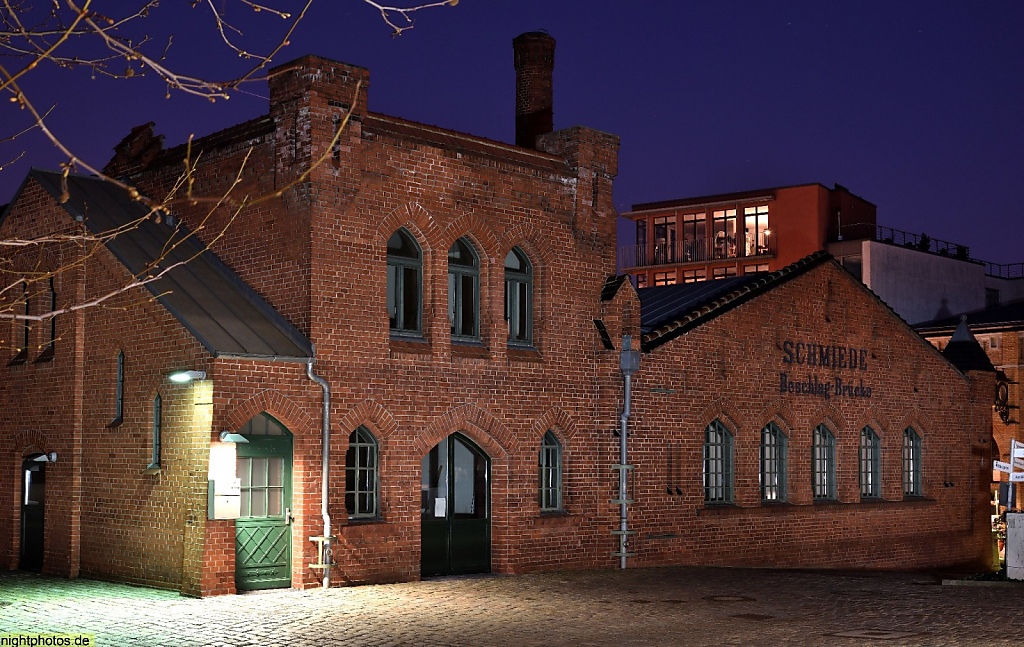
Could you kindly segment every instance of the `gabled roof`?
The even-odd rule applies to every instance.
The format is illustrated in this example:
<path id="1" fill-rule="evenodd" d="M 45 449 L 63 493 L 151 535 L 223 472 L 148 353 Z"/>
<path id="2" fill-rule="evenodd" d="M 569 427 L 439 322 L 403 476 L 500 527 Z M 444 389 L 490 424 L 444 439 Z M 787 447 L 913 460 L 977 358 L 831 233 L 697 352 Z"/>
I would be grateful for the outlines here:
<path id="1" fill-rule="evenodd" d="M 173 227 L 147 216 L 151 211 L 119 186 L 95 177 L 72 175 L 67 178 L 67 198 L 61 206 L 95 234 L 126 227 L 124 231 L 106 241 L 107 248 L 136 277 L 145 277 L 179 264 L 157 280 L 147 283 L 146 287 L 167 310 L 182 323 L 213 356 L 304 362 L 312 356 L 312 347 L 308 339 L 259 296 L 193 235 L 179 224 Z M 61 174 L 34 169 L 28 174 L 59 202 L 64 191 Z"/>
<path id="2" fill-rule="evenodd" d="M 745 275 L 726 279 L 638 289 L 641 305 L 642 350 L 649 351 L 759 295 L 764 293 L 832 259 L 832 255 L 820 250 L 776 272 Z"/>

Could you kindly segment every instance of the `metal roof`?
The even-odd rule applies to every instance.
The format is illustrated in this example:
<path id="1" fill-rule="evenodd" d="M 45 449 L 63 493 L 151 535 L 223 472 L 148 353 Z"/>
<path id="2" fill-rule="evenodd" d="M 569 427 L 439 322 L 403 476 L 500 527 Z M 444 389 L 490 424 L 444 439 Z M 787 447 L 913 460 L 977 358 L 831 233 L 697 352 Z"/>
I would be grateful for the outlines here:
<path id="1" fill-rule="evenodd" d="M 214 357 L 234 357 L 303 362 L 312 357 L 311 342 L 247 285 L 195 236 L 180 224 L 173 226 L 147 216 L 151 211 L 118 185 L 94 177 L 70 175 L 67 179 L 67 198 L 61 205 L 72 217 L 83 222 L 92 233 L 98 234 L 124 227 L 123 231 L 105 242 L 108 249 L 135 276 L 145 278 L 180 263 L 158 279 L 145 286 L 167 310 L 181 322 Z M 30 173 L 59 203 L 64 192 L 61 174 L 34 169 Z"/>

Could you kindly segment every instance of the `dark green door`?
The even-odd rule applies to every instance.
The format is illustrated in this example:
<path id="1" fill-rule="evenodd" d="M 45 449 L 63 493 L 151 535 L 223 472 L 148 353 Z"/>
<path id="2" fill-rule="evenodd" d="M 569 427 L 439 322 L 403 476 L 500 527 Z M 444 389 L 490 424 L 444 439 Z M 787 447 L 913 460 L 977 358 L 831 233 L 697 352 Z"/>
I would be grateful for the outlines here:
<path id="1" fill-rule="evenodd" d="M 34 460 L 43 455 L 38 455 L 25 460 L 22 465 L 21 522 L 19 568 L 25 570 L 40 571 L 43 565 L 44 547 L 45 462 Z"/>
<path id="2" fill-rule="evenodd" d="M 241 511 L 236 523 L 236 589 L 251 590 L 291 587 L 291 485 L 292 437 L 272 419 L 262 415 L 271 422 L 270 426 L 261 421 L 262 427 L 280 430 L 280 434 L 251 434 L 253 420 L 241 431 L 248 439 L 249 443 L 238 443 L 236 447 L 236 472 L 241 484 Z"/>
<path id="3" fill-rule="evenodd" d="M 489 467 L 489 460 L 482 450 L 461 434 L 453 434 L 434 447 L 422 460 L 421 503 L 421 573 L 425 576 L 490 572 Z"/>

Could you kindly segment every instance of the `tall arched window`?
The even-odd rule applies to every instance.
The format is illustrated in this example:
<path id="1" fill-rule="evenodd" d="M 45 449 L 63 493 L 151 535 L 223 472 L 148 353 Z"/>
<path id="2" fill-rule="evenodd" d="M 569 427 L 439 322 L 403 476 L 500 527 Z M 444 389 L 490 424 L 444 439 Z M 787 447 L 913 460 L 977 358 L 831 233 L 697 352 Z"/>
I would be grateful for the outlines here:
<path id="1" fill-rule="evenodd" d="M 533 336 L 533 309 L 532 305 L 533 293 L 533 267 L 526 255 L 519 247 L 512 247 L 505 259 L 505 317 L 508 324 L 508 343 L 514 345 L 532 346 Z"/>
<path id="2" fill-rule="evenodd" d="M 835 437 L 825 424 L 820 424 L 814 429 L 812 447 L 812 492 L 815 500 L 831 500 L 836 498 L 836 490 L 835 481 L 836 477 L 835 462 Z"/>
<path id="3" fill-rule="evenodd" d="M 922 461 L 922 439 L 912 427 L 908 427 L 904 430 L 903 439 L 902 461 L 903 467 L 903 491 L 905 496 L 920 496 L 922 492 L 922 479 L 921 475 Z"/>
<path id="4" fill-rule="evenodd" d="M 541 511 L 547 512 L 556 511 L 562 509 L 562 447 L 554 433 L 550 430 L 545 433 L 543 438 L 539 456 L 539 503 Z"/>
<path id="5" fill-rule="evenodd" d="M 421 331 L 422 301 L 422 253 L 414 239 L 406 229 L 402 228 L 394 232 L 387 243 L 387 307 L 391 332 L 400 335 L 418 335 Z"/>
<path id="6" fill-rule="evenodd" d="M 378 501 L 379 484 L 378 469 L 378 443 L 366 427 L 360 426 L 350 436 L 348 449 L 346 453 L 346 483 L 345 494 L 346 508 L 350 518 L 374 518 L 379 516 Z"/>
<path id="7" fill-rule="evenodd" d="M 464 237 L 455 241 L 448 253 L 448 311 L 452 338 L 466 340 L 479 340 L 479 258 L 471 242 Z"/>
<path id="8" fill-rule="evenodd" d="M 733 499 L 733 439 L 731 434 L 721 422 L 716 419 L 706 427 L 703 452 L 704 492 L 704 502 L 715 503 L 730 503 Z"/>
<path id="9" fill-rule="evenodd" d="M 880 483 L 880 440 L 878 436 L 870 426 L 866 426 L 861 430 L 859 453 L 859 474 L 860 492 L 862 498 L 877 498 L 881 496 Z"/>
<path id="10" fill-rule="evenodd" d="M 787 500 L 786 484 L 787 478 L 786 466 L 787 456 L 787 438 L 775 423 L 768 423 L 762 430 L 761 436 L 760 459 L 760 485 L 762 501 L 771 502 L 782 502 Z"/>

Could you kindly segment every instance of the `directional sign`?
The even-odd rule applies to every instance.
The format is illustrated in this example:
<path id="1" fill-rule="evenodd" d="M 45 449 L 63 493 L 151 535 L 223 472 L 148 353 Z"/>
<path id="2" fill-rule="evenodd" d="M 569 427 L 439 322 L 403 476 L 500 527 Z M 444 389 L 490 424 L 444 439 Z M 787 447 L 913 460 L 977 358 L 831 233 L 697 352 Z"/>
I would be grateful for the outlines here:
<path id="1" fill-rule="evenodd" d="M 1012 468 L 1010 464 L 997 460 L 993 462 L 993 470 L 1008 473 L 1012 472 Z"/>
<path id="2" fill-rule="evenodd" d="M 1024 482 L 1024 472 L 1017 472 L 1009 474 L 1009 482 Z"/>
<path id="3" fill-rule="evenodd" d="M 1024 459 L 1023 459 L 1018 458 L 1013 460 L 1013 464 L 1016 468 L 1020 469 L 1024 469 Z"/>
<path id="4" fill-rule="evenodd" d="M 1019 445 L 1013 449 L 1013 458 L 1024 458 L 1024 446 Z"/>

